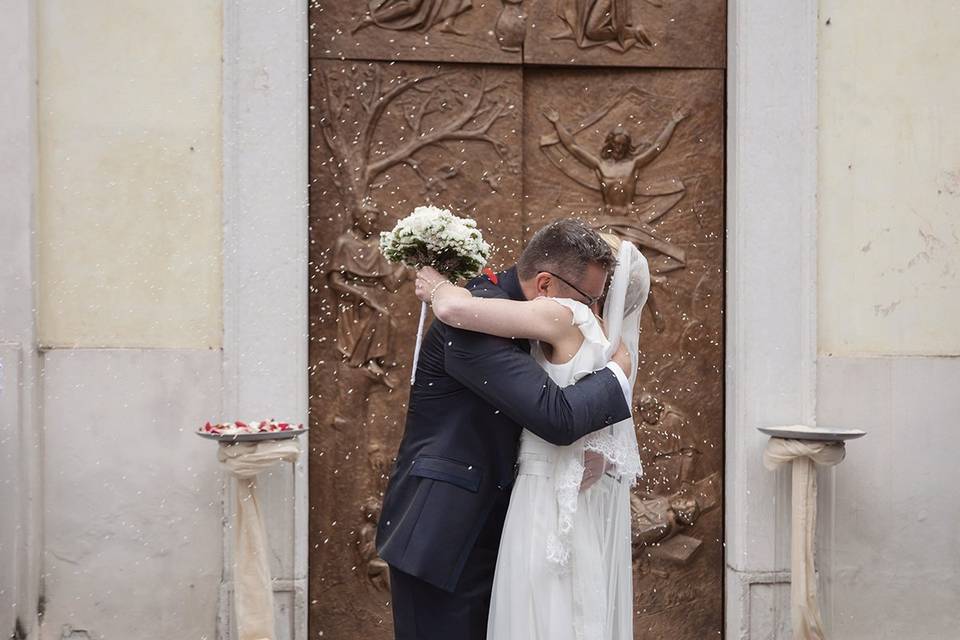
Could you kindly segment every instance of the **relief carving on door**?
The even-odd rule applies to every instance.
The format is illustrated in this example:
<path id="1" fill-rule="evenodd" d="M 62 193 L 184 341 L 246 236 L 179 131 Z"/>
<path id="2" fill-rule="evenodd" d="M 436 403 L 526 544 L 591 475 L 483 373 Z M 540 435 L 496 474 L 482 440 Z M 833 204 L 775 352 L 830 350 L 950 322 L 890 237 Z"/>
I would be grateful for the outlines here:
<path id="1" fill-rule="evenodd" d="M 551 38 L 572 40 L 582 49 L 603 45 L 616 52 L 625 52 L 636 46 L 643 48 L 651 48 L 656 44 L 648 30 L 643 24 L 647 21 L 634 9 L 634 5 L 645 4 L 662 10 L 664 4 L 659 0 L 643 0 L 636 2 L 629 0 L 592 0 L 585 2 L 581 0 L 556 0 L 556 14 L 564 22 L 564 30 Z"/>
<path id="2" fill-rule="evenodd" d="M 439 30 L 458 35 L 468 35 L 456 29 L 454 23 L 458 16 L 472 7 L 472 0 L 369 0 L 365 11 L 357 20 L 352 30 L 353 34 L 366 27 L 374 26 L 384 29 L 397 31 L 414 30 L 422 33 L 427 32 L 436 26 Z"/>
<path id="3" fill-rule="evenodd" d="M 311 625 L 332 637 L 390 637 L 389 573 L 376 552 L 375 537 L 382 497 L 402 429 L 419 303 L 413 295 L 410 271 L 385 262 L 377 248 L 379 232 L 390 228 L 416 205 L 435 201 L 477 218 L 485 237 L 495 245 L 492 265 L 509 264 L 522 240 L 521 205 L 521 142 L 522 87 L 519 69 L 402 63 L 350 62 L 315 59 L 311 66 L 311 312 L 311 420 L 313 425 L 311 475 Z"/>
<path id="4" fill-rule="evenodd" d="M 515 0 L 356 0 L 350 1 L 312 0 L 310 4 L 310 58 L 493 63 L 520 63 L 522 59 L 522 2 Z"/>
<path id="5" fill-rule="evenodd" d="M 726 10 L 724 0 L 541 0 L 528 5 L 529 22 L 538 26 L 528 32 L 523 51 L 525 62 L 540 64 L 588 65 L 603 66 L 721 68 L 725 65 L 725 30 Z"/>
<path id="6" fill-rule="evenodd" d="M 524 71 L 524 191 L 530 230 L 558 217 L 575 216 L 639 245 L 651 265 L 653 288 L 641 325 L 641 360 L 635 399 L 638 434 L 645 474 L 632 497 L 637 637 L 703 638 L 705 630 L 722 628 L 722 587 L 723 355 L 722 351 L 723 245 L 723 72 L 708 70 L 632 70 L 604 68 L 547 67 Z"/>
<path id="7" fill-rule="evenodd" d="M 725 0 L 485 0 L 365 0 L 348 2 L 328 0 L 310 0 L 311 58 L 497 63 L 519 63 L 683 68 L 724 68 L 726 5 Z"/>
<path id="8" fill-rule="evenodd" d="M 392 637 L 388 568 L 376 554 L 375 537 L 384 490 L 403 425 L 418 308 L 408 271 L 385 262 L 376 249 L 378 235 L 417 205 L 431 201 L 475 218 L 495 252 L 490 264 L 496 269 L 512 263 L 527 236 L 555 217 L 573 216 L 638 244 L 651 265 L 653 287 L 641 328 L 641 359 L 634 405 L 645 475 L 632 497 L 637 637 L 702 638 L 722 630 L 723 332 L 723 149 L 724 74 L 722 69 L 649 69 L 660 64 L 681 67 L 696 56 L 684 48 L 687 37 L 663 21 L 683 19 L 694 34 L 723 10 L 717 2 L 592 0 L 584 3 L 583 40 L 562 16 L 568 0 L 372 0 L 347 4 L 323 0 L 311 4 L 310 157 L 310 397 L 311 401 L 310 636 L 383 640 Z M 710 43 L 725 41 L 722 29 L 703 41 L 714 67 L 723 67 Z M 607 5 L 617 10 L 617 21 L 597 19 Z M 524 59 L 538 58 L 544 65 L 524 66 Z M 450 64 L 454 60 L 507 64 Z"/>

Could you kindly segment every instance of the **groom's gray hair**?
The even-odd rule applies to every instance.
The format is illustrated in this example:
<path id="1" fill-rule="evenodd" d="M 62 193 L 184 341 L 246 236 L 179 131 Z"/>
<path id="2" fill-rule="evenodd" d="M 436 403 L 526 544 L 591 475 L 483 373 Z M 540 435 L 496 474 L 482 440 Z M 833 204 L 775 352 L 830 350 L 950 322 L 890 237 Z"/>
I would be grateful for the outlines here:
<path id="1" fill-rule="evenodd" d="M 536 232 L 525 247 L 517 263 L 517 272 L 520 279 L 525 280 L 535 277 L 537 273 L 544 271 L 555 271 L 562 277 L 578 280 L 589 264 L 596 264 L 609 273 L 615 268 L 617 262 L 609 244 L 594 230 L 581 221 L 571 218 L 563 218 L 550 223 Z"/>

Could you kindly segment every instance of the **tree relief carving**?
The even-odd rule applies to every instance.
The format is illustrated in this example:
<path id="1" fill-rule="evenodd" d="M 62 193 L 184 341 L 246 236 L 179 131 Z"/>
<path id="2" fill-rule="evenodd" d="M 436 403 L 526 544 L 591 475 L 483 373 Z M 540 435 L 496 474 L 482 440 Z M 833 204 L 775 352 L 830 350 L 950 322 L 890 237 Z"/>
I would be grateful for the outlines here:
<path id="1" fill-rule="evenodd" d="M 335 183 L 352 215 L 377 207 L 374 191 L 390 187 L 377 181 L 389 170 L 403 164 L 423 183 L 421 193 L 427 201 L 445 191 L 447 182 L 458 175 L 462 156 L 452 145 L 468 141 L 476 141 L 489 146 L 497 155 L 501 166 L 509 164 L 507 146 L 490 133 L 496 122 L 511 115 L 508 98 L 499 91 L 503 83 L 490 80 L 485 71 L 436 71 L 422 75 L 390 74 L 378 65 L 353 65 L 348 73 L 320 72 L 317 79 L 322 89 L 319 124 L 320 132 L 333 156 L 333 162 L 328 163 Z M 421 154 L 432 149 L 433 159 L 446 156 L 449 161 L 439 167 L 428 167 Z M 491 167 L 490 174 L 496 174 L 502 167 Z M 383 134 L 388 128 L 392 136 Z"/>

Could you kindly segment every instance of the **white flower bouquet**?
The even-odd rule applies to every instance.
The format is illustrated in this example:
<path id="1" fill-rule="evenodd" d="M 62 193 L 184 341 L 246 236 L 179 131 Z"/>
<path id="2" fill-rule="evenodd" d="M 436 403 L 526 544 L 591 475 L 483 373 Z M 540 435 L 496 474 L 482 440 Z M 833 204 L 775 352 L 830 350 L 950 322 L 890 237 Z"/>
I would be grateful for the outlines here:
<path id="1" fill-rule="evenodd" d="M 380 250 L 390 262 L 400 262 L 415 269 L 430 265 L 453 281 L 477 275 L 485 264 L 491 248 L 484 240 L 473 219 L 458 217 L 448 210 L 430 206 L 419 206 L 407 217 L 400 220 L 392 231 L 380 233 Z"/>
<path id="2" fill-rule="evenodd" d="M 381 232 L 380 243 L 381 252 L 389 261 L 402 263 L 412 268 L 433 267 L 453 281 L 479 274 L 490 254 L 490 246 L 484 241 L 474 219 L 458 217 L 448 210 L 430 206 L 419 206 L 408 216 L 399 221 L 391 232 Z M 422 303 L 411 380 L 414 384 L 426 312 L 426 303 Z"/>

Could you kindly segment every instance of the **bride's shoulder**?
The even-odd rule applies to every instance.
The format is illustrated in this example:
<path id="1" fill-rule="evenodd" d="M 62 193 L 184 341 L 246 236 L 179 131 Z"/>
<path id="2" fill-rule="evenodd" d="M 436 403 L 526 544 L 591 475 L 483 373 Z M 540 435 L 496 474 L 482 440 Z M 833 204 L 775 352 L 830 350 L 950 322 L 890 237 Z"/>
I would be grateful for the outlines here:
<path id="1" fill-rule="evenodd" d="M 605 350 L 609 343 L 606 337 L 606 332 L 602 321 L 593 311 L 590 307 L 579 301 L 567 298 L 543 298 L 546 300 L 550 300 L 561 305 L 568 310 L 571 325 L 575 326 L 585 342 Z"/>
<path id="2" fill-rule="evenodd" d="M 536 299 L 545 301 L 548 304 L 561 307 L 567 310 L 567 316 L 571 321 L 571 323 L 578 326 L 586 324 L 598 323 L 599 319 L 588 306 L 581 302 L 570 298 L 548 297 L 544 297 Z"/>
<path id="3" fill-rule="evenodd" d="M 575 302 L 575 301 L 557 298 L 547 297 L 538 297 L 525 303 L 540 316 L 546 319 L 556 321 L 562 321 L 564 324 L 572 326 L 576 324 L 576 313 L 573 307 L 565 302 Z"/>

